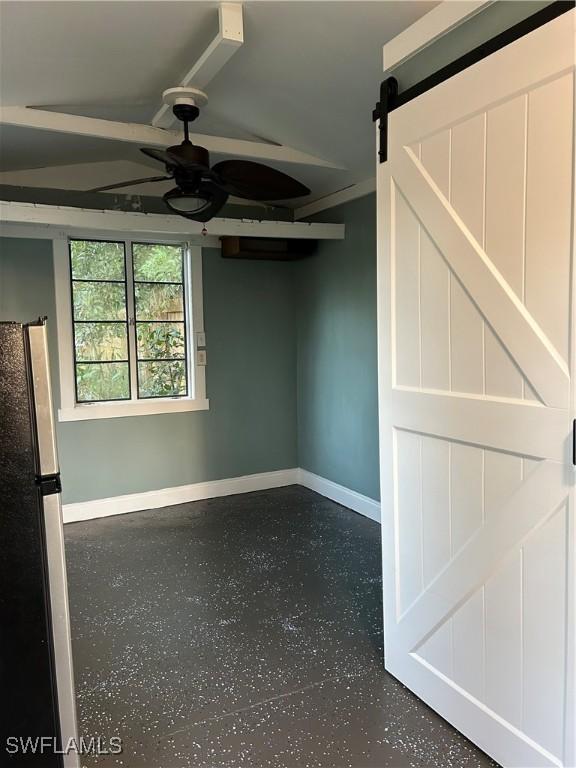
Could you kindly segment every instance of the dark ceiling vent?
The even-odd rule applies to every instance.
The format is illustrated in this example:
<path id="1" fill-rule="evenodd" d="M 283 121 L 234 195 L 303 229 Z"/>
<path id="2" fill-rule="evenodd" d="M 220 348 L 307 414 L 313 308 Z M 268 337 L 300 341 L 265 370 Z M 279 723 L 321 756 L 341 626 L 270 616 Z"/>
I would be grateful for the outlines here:
<path id="1" fill-rule="evenodd" d="M 310 255 L 315 251 L 317 243 L 315 240 L 303 239 L 286 239 L 225 236 L 220 238 L 222 245 L 221 252 L 223 258 L 259 260 L 290 261 L 300 259 Z"/>

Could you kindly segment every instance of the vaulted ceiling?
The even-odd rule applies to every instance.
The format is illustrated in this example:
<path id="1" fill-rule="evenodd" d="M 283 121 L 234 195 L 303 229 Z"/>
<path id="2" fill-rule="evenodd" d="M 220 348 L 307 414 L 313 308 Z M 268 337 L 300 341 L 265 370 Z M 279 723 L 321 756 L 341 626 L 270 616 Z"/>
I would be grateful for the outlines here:
<path id="1" fill-rule="evenodd" d="M 244 43 L 206 87 L 210 100 L 193 126 L 194 133 L 289 147 L 317 158 L 323 164 L 268 162 L 300 179 L 311 188 L 310 201 L 374 176 L 374 128 L 370 119 L 382 74 L 382 45 L 433 7 L 437 2 L 374 1 L 248 2 L 243 5 Z M 77 2 L 0 2 L 0 107 L 25 106 L 115 121 L 149 124 L 160 105 L 162 90 L 177 85 L 218 32 L 218 3 L 193 1 Z M 0 126 L 0 184 L 71 189 L 83 189 L 128 178 L 150 175 L 159 168 L 139 153 L 137 144 L 12 125 Z M 133 193 L 161 195 L 168 187 L 164 184 L 135 186 Z"/>

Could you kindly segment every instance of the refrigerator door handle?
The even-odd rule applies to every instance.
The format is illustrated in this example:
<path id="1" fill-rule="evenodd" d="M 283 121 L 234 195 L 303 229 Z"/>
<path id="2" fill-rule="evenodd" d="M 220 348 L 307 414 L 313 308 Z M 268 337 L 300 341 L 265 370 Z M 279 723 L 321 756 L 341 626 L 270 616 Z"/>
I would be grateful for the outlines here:
<path id="1" fill-rule="evenodd" d="M 55 433 L 48 353 L 46 326 L 44 320 L 36 324 L 30 324 L 26 327 L 29 352 L 30 375 L 34 402 L 34 418 L 36 425 L 38 461 L 37 473 L 40 482 L 44 476 L 53 477 L 59 475 L 59 469 Z"/>

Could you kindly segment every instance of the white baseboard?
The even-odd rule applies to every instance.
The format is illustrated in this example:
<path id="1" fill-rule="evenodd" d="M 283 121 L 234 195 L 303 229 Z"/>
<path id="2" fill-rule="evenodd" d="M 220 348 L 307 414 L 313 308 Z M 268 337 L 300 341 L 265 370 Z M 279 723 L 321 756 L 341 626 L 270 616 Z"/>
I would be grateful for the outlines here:
<path id="1" fill-rule="evenodd" d="M 199 500 L 274 488 L 298 483 L 298 469 L 289 469 L 205 482 L 150 491 L 63 505 L 63 523 L 73 522 L 157 508 Z"/>
<path id="2" fill-rule="evenodd" d="M 380 503 L 373 499 L 301 468 L 298 468 L 298 483 L 348 508 L 377 522 L 380 522 Z"/>
<path id="3" fill-rule="evenodd" d="M 282 470 L 162 489 L 63 505 L 63 522 L 68 523 L 163 507 L 200 500 L 275 488 L 295 484 L 299 484 L 312 490 L 375 521 L 380 522 L 380 506 L 379 502 L 331 481 L 300 468 Z"/>

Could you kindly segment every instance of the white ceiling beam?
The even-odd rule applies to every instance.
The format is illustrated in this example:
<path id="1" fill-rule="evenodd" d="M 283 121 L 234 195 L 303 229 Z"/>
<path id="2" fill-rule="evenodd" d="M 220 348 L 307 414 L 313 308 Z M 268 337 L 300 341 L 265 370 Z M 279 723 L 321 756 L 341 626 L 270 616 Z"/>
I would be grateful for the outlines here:
<path id="1" fill-rule="evenodd" d="M 294 209 L 294 219 L 299 220 L 350 201 L 366 196 L 376 191 L 376 178 L 372 177 L 364 181 L 359 182 L 350 186 Z"/>
<path id="2" fill-rule="evenodd" d="M 219 7 L 219 32 L 200 57 L 180 81 L 179 86 L 189 86 L 203 90 L 242 45 L 244 41 L 242 7 L 241 3 L 232 3 L 222 2 Z M 169 128 L 174 124 L 175 120 L 171 107 L 163 104 L 151 120 L 154 127 Z"/>
<path id="3" fill-rule="evenodd" d="M 57 133 L 109 140 L 163 148 L 182 142 L 182 134 L 142 124 L 119 122 L 89 117 L 79 116 L 20 106 L 0 106 L 0 124 Z M 190 133 L 191 142 L 204 146 L 210 153 L 232 155 L 236 157 L 330 168 L 341 169 L 341 167 L 328 161 L 286 146 L 262 143 L 230 138 Z"/>
<path id="4" fill-rule="evenodd" d="M 495 0 L 461 0 L 457 2 L 453 0 L 445 0 L 383 46 L 383 69 L 388 72 L 398 66 L 411 57 L 417 54 L 444 35 L 464 23 L 491 4 Z"/>
<path id="5" fill-rule="evenodd" d="M 53 228 L 64 234 L 71 231 L 90 232 L 96 231 L 120 233 L 135 233 L 151 236 L 173 235 L 185 237 L 201 235 L 205 227 L 210 236 L 239 236 L 333 240 L 344 239 L 345 229 L 343 224 L 330 224 L 218 218 L 214 218 L 205 224 L 174 215 L 152 214 L 99 210 L 6 201 L 0 201 L 0 236 L 6 225 L 27 225 Z"/>

